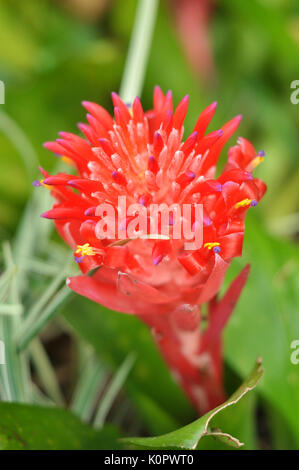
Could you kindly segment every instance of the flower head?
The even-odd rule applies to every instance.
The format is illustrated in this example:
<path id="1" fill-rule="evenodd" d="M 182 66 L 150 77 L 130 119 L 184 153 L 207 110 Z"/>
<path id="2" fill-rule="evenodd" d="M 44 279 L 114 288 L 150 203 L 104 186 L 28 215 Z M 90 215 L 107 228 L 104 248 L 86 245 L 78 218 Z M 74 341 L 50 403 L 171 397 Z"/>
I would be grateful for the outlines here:
<path id="1" fill-rule="evenodd" d="M 171 92 L 165 94 L 156 86 L 152 111 L 144 112 L 138 97 L 129 107 L 113 92 L 114 118 L 98 104 L 85 102 L 88 124 L 78 124 L 84 138 L 63 131 L 56 142 L 48 142 L 44 146 L 62 157 L 64 161 L 76 168 L 76 176 L 62 172 L 52 177 L 42 169 L 44 179 L 36 184 L 50 189 L 55 201 L 53 208 L 42 216 L 55 220 L 57 230 L 72 249 L 83 275 L 69 278 L 67 282 L 71 289 L 113 310 L 136 314 L 149 326 L 167 363 L 198 410 L 203 413 L 220 404 L 225 398 L 222 382 L 221 333 L 247 279 L 249 268 L 243 270 L 219 302 L 216 297 L 231 259 L 242 254 L 245 214 L 260 201 L 267 187 L 262 181 L 252 176 L 253 169 L 264 159 L 264 151 L 256 152 L 251 143 L 242 138 L 229 150 L 227 163 L 220 176 L 215 177 L 216 165 L 222 148 L 238 127 L 242 117 L 237 116 L 218 130 L 205 133 L 216 109 L 216 102 L 212 104 L 201 113 L 191 134 L 183 141 L 183 123 L 187 112 L 188 97 L 183 98 L 174 111 Z M 188 204 L 194 235 L 200 221 L 202 228 L 202 244 L 192 249 L 185 247 L 185 231 L 180 239 L 174 238 L 175 222 L 175 210 L 167 215 L 168 235 L 158 232 L 162 222 L 158 217 L 157 232 L 149 233 L 147 225 L 140 233 L 139 218 L 135 227 L 143 237 L 126 236 L 129 224 L 136 223 L 136 212 L 120 217 L 118 203 L 120 196 L 125 198 L 128 204 L 136 204 L 142 208 L 147 221 L 152 218 L 150 207 L 154 204 L 176 205 L 177 211 Z M 110 229 L 114 222 L 101 208 L 114 208 L 125 236 L 111 234 Z M 209 301 L 209 325 L 203 332 L 201 305 Z M 106 220 L 107 235 L 103 237 L 97 229 Z M 197 218 L 196 207 L 200 204 L 202 208 L 201 221 Z M 90 277 L 84 274 L 96 268 Z"/>
<path id="2" fill-rule="evenodd" d="M 55 201 L 53 208 L 42 216 L 55 220 L 57 230 L 74 251 L 75 258 L 84 274 L 94 268 L 101 268 L 91 277 L 70 278 L 69 284 L 74 290 L 114 309 L 130 313 L 143 313 L 147 310 L 164 312 L 182 304 L 196 305 L 211 299 L 218 291 L 230 261 L 242 253 L 245 214 L 262 198 L 266 188 L 262 181 L 252 176 L 252 171 L 264 158 L 264 152 L 256 152 L 251 143 L 241 137 L 229 151 L 227 164 L 220 176 L 215 177 L 217 160 L 224 145 L 236 130 L 241 120 L 241 116 L 237 116 L 218 130 L 205 133 L 216 109 L 216 102 L 212 104 L 201 113 L 191 134 L 183 140 L 184 129 L 183 125 L 188 106 L 188 96 L 184 97 L 174 111 L 171 91 L 164 95 L 160 88 L 155 87 L 153 110 L 144 112 L 138 97 L 129 107 L 113 92 L 114 117 L 110 116 L 106 110 L 95 103 L 82 102 L 88 112 L 87 116 L 88 124 L 78 124 L 84 138 L 62 131 L 56 142 L 47 142 L 44 147 L 59 155 L 77 170 L 76 176 L 64 173 L 51 176 L 43 170 L 44 179 L 41 184 L 50 189 Z M 138 204 L 143 206 L 149 219 L 149 208 L 151 204 L 176 204 L 179 208 L 188 203 L 192 209 L 197 204 L 203 204 L 203 241 L 200 249 L 184 250 L 184 239 L 176 240 L 172 237 L 173 220 L 171 214 L 169 218 L 170 236 L 165 237 L 146 234 L 145 238 L 98 237 L 97 224 L 105 217 L 96 209 L 104 203 L 116 208 L 119 196 L 125 196 L 127 204 Z M 125 217 L 123 229 L 136 218 L 135 214 Z M 197 222 L 194 212 L 190 212 L 194 229 Z"/>

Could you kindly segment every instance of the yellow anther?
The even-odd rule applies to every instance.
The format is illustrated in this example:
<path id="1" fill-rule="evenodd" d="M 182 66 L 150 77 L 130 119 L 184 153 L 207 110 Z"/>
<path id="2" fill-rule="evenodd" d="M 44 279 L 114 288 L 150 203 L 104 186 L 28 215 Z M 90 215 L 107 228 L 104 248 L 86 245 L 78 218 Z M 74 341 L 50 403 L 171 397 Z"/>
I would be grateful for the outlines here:
<path id="1" fill-rule="evenodd" d="M 251 204 L 252 200 L 247 198 L 245 199 L 244 199 L 235 204 L 235 208 L 237 209 L 241 207 L 245 207 Z"/>
<path id="2" fill-rule="evenodd" d="M 44 179 L 41 179 L 40 182 L 41 185 L 46 188 L 52 190 L 53 188 L 53 186 L 45 184 L 44 183 Z"/>
<path id="3" fill-rule="evenodd" d="M 263 163 L 264 157 L 260 156 L 258 156 L 254 158 L 251 162 L 251 167 L 254 168 L 260 164 L 262 161 Z"/>
<path id="4" fill-rule="evenodd" d="M 91 247 L 89 243 L 87 243 L 83 245 L 77 245 L 77 249 L 75 253 L 78 254 L 80 254 L 82 256 L 94 256 L 96 253 L 95 249 L 92 247 Z"/>
<path id="5" fill-rule="evenodd" d="M 220 243 L 218 242 L 208 242 L 204 244 L 204 248 L 208 248 L 210 250 L 217 246 L 220 246 Z"/>

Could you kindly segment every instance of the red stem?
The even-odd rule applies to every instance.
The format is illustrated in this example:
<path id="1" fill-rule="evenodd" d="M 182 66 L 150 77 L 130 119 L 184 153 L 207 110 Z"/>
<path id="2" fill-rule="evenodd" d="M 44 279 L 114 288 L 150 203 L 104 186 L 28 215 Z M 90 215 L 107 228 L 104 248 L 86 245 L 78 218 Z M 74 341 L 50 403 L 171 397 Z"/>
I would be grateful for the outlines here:
<path id="1" fill-rule="evenodd" d="M 157 345 L 163 357 L 175 378 L 182 387 L 199 414 L 203 414 L 221 404 L 225 399 L 225 395 L 222 384 L 221 344 L 220 340 L 214 341 L 213 350 L 207 350 L 200 352 L 200 347 L 202 339 L 202 334 L 200 330 L 200 317 L 199 308 L 197 307 L 192 310 L 185 311 L 186 309 L 163 315 L 141 315 L 140 318 L 150 327 Z"/>
<path id="2" fill-rule="evenodd" d="M 200 311 L 200 306 L 183 305 L 170 314 L 146 314 L 138 316 L 150 327 L 157 345 L 169 368 L 195 407 L 199 414 L 203 414 L 223 403 L 226 398 L 223 386 L 222 373 L 222 360 L 221 335 L 224 328 L 231 315 L 249 275 L 250 268 L 248 264 L 232 283 L 220 301 L 214 297 L 209 303 L 209 326 L 203 333 L 200 323 L 201 318 Z"/>

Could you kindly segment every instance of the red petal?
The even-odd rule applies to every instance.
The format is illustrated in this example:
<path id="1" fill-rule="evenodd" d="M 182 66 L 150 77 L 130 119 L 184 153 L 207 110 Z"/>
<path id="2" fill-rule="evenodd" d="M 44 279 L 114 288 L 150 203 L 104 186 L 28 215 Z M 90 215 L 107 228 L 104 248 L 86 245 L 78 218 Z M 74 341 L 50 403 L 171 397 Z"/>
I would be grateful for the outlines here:
<path id="1" fill-rule="evenodd" d="M 84 213 L 82 209 L 83 208 L 55 208 L 53 209 L 48 211 L 42 214 L 41 216 L 45 218 L 52 219 L 84 219 Z"/>
<path id="2" fill-rule="evenodd" d="M 159 111 L 162 109 L 164 102 L 165 98 L 163 93 L 160 87 L 159 86 L 155 86 L 154 90 L 153 101 L 154 109 L 155 111 Z"/>
<path id="3" fill-rule="evenodd" d="M 220 130 L 214 131 L 210 133 L 204 137 L 199 141 L 198 140 L 197 153 L 198 153 L 203 155 L 206 151 L 207 150 L 214 146 L 217 141 L 223 136 L 223 132 L 220 128 Z"/>
<path id="4" fill-rule="evenodd" d="M 85 136 L 88 140 L 93 146 L 97 146 L 98 144 L 98 139 L 94 132 L 89 125 L 82 123 L 78 123 L 78 125 L 77 125 L 79 129 Z"/>
<path id="5" fill-rule="evenodd" d="M 186 140 L 183 144 L 181 148 L 181 149 L 184 153 L 185 157 L 186 157 L 190 154 L 194 147 L 198 139 L 198 134 L 197 132 L 193 132 Z"/>
<path id="6" fill-rule="evenodd" d="M 258 189 L 258 200 L 260 200 L 264 195 L 267 189 L 267 186 L 264 181 L 256 178 L 255 177 L 254 182 Z"/>
<path id="7" fill-rule="evenodd" d="M 198 134 L 198 139 L 201 139 L 204 135 L 207 128 L 216 110 L 217 106 L 217 102 L 214 102 L 206 108 L 200 115 L 198 119 L 194 128 L 194 129 Z"/>
<path id="8" fill-rule="evenodd" d="M 159 264 L 167 254 L 169 254 L 171 250 L 171 245 L 169 241 L 167 240 L 160 240 L 154 244 L 152 251 L 152 261 L 155 266 Z"/>
<path id="9" fill-rule="evenodd" d="M 69 179 L 73 176 L 69 175 L 68 185 L 73 187 L 81 191 L 89 193 L 102 190 L 104 188 L 103 187 L 100 181 L 96 181 L 88 179 L 79 178 L 71 179 Z"/>
<path id="10" fill-rule="evenodd" d="M 187 112 L 189 101 L 189 97 L 187 94 L 180 102 L 177 107 L 174 113 L 173 122 L 173 127 L 179 130 L 182 126 Z"/>
<path id="11" fill-rule="evenodd" d="M 153 140 L 154 154 L 156 157 L 156 159 L 159 155 L 164 146 L 164 143 L 161 135 L 159 132 L 155 132 L 154 135 Z"/>
<path id="12" fill-rule="evenodd" d="M 207 172 L 209 168 L 214 167 L 216 164 L 221 151 L 223 147 L 236 130 L 240 124 L 242 117 L 243 116 L 239 115 L 234 118 L 230 121 L 225 124 L 222 128 L 223 134 L 214 145 L 209 156 L 206 160 L 202 168 L 203 173 Z"/>
<path id="13" fill-rule="evenodd" d="M 87 101 L 83 101 L 82 104 L 85 108 L 85 109 L 102 123 L 106 129 L 111 129 L 113 126 L 113 120 L 109 113 L 101 106 L 95 103 Z"/>
<path id="14" fill-rule="evenodd" d="M 243 232 L 240 232 L 236 233 L 232 233 L 218 238 L 221 248 L 221 257 L 226 260 L 228 260 L 234 257 L 237 257 L 242 255 L 242 248 L 243 244 L 244 234 Z"/>
<path id="15" fill-rule="evenodd" d="M 167 311 L 173 311 L 175 307 L 171 302 L 176 299 L 170 298 L 160 292 L 156 289 L 146 284 L 136 280 L 123 273 L 119 275 L 118 270 L 102 267 L 91 277 L 83 276 L 72 277 L 68 279 L 67 283 L 70 288 L 79 294 L 84 296 L 110 309 L 129 314 L 164 313 Z"/>
<path id="16" fill-rule="evenodd" d="M 250 269 L 250 265 L 247 265 L 236 278 L 232 283 L 220 301 L 216 303 L 216 305 L 212 306 L 211 312 L 210 323 L 208 328 L 204 334 L 201 345 L 201 352 L 212 348 L 217 341 L 222 331 L 230 317 L 241 294 L 243 288 L 249 275 Z"/>
<path id="17" fill-rule="evenodd" d="M 118 108 L 120 113 L 121 118 L 126 125 L 131 119 L 131 116 L 129 111 L 127 107 L 118 95 L 114 92 L 112 94 L 112 100 L 115 108 Z"/>
<path id="18" fill-rule="evenodd" d="M 64 174 L 59 175 L 58 173 L 58 175 L 50 176 L 44 179 L 43 183 L 50 186 L 55 185 L 53 186 L 60 185 L 66 185 L 68 182 L 71 177 L 72 179 L 72 175 Z"/>
<path id="19" fill-rule="evenodd" d="M 144 114 L 142 106 L 139 98 L 137 96 L 134 101 L 132 106 L 133 116 L 135 122 L 141 122 L 141 124 L 144 120 Z"/>
<path id="20" fill-rule="evenodd" d="M 63 146 L 56 142 L 49 141 L 51 142 L 45 142 L 43 145 L 46 149 L 51 151 L 59 155 L 65 155 L 65 150 Z"/>
<path id="21" fill-rule="evenodd" d="M 252 180 L 253 178 L 251 173 L 243 170 L 241 169 L 232 169 L 227 171 L 226 171 L 216 180 L 223 184 L 228 181 L 232 181 L 240 183 L 244 181 Z"/>
<path id="22" fill-rule="evenodd" d="M 210 300 L 214 296 L 216 295 L 220 288 L 224 279 L 225 273 L 229 266 L 229 264 L 224 261 L 221 256 L 215 253 L 215 263 L 210 275 L 208 279 L 203 286 L 199 296 L 198 303 L 204 303 Z"/>

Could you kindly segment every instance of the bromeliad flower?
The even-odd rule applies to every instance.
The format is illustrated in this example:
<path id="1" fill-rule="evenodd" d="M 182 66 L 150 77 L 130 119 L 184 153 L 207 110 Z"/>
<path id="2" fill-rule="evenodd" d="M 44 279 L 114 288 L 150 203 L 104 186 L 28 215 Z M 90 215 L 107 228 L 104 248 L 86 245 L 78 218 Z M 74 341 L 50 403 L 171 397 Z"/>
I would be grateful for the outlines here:
<path id="1" fill-rule="evenodd" d="M 257 205 L 266 190 L 265 183 L 252 176 L 252 171 L 264 158 L 264 152 L 256 152 L 251 143 L 242 138 L 229 151 L 227 164 L 220 176 L 215 178 L 217 160 L 224 145 L 236 130 L 242 117 L 236 116 L 219 130 L 205 134 L 216 109 L 216 103 L 212 104 L 201 113 L 190 136 L 183 141 L 183 125 L 188 105 L 188 96 L 183 99 L 174 111 L 171 93 L 164 94 L 158 86 L 154 92 L 154 105 L 152 110 L 144 112 L 139 99 L 135 99 L 131 107 L 124 104 L 117 94 L 113 93 L 114 119 L 96 103 L 82 102 L 87 111 L 88 124 L 78 124 L 84 138 L 70 133 L 62 132 L 56 142 L 49 142 L 44 145 L 76 168 L 77 175 L 62 173 L 52 176 L 42 169 L 44 179 L 41 184 L 50 189 L 55 200 L 54 207 L 42 216 L 54 220 L 57 230 L 73 251 L 83 275 L 67 279 L 69 287 L 78 293 L 114 310 L 137 315 L 149 326 L 167 363 L 198 410 L 203 413 L 224 401 L 221 356 L 221 332 L 228 319 L 246 280 L 248 267 L 241 273 L 222 300 L 217 303 L 216 296 L 223 281 L 225 273 L 232 259 L 242 254 L 245 215 L 249 209 Z M 107 215 L 98 209 L 104 203 L 117 209 L 119 196 L 125 197 L 128 204 L 139 204 L 144 208 L 147 218 L 151 217 L 149 209 L 152 204 L 190 206 L 193 231 L 198 223 L 193 209 L 200 203 L 203 209 L 202 245 L 192 250 L 185 249 L 186 239 L 173 239 L 173 218 L 169 214 L 169 237 L 151 236 L 147 231 L 144 238 L 109 236 L 108 226 L 106 239 L 99 235 L 98 227 Z M 202 331 L 202 304 L 209 302 L 209 320 L 207 329 Z M 122 220 L 122 231 L 137 217 L 134 213 Z M 90 277 L 85 274 L 96 269 Z"/>

